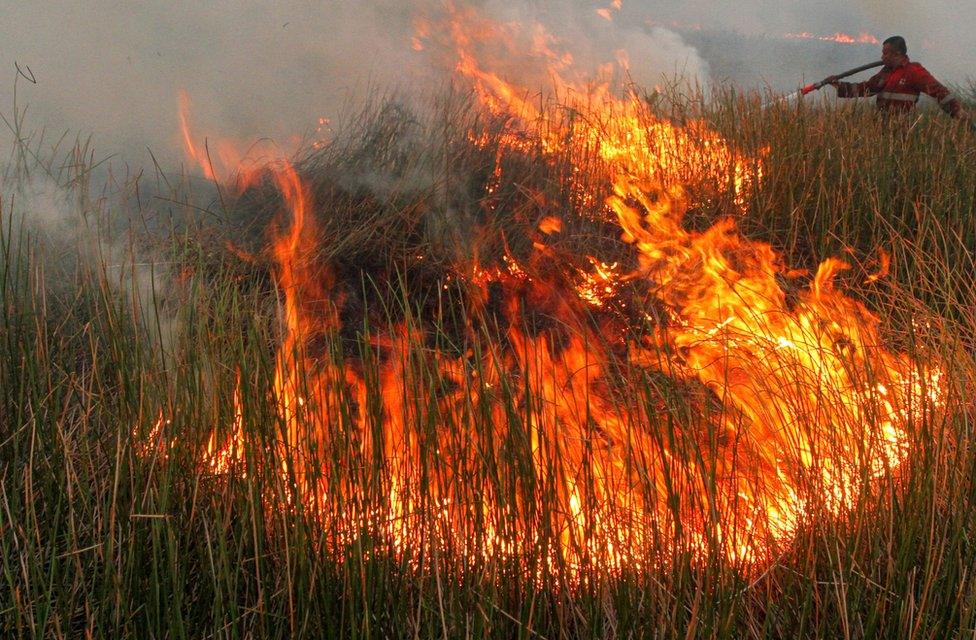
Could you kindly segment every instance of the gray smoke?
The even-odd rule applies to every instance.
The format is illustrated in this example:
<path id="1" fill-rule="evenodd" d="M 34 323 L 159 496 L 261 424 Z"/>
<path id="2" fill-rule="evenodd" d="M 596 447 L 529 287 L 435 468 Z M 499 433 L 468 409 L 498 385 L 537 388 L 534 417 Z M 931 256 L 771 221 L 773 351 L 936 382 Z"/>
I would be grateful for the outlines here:
<path id="1" fill-rule="evenodd" d="M 45 3 L 3 0 L 0 40 L 0 113 L 13 118 L 15 63 L 37 82 L 17 80 L 17 106 L 29 106 L 27 125 L 47 128 L 55 138 L 64 130 L 92 135 L 100 155 L 122 154 L 120 160 L 139 166 L 149 163 L 146 146 L 173 165 L 182 157 L 177 116 L 179 90 L 185 89 L 192 98 L 195 130 L 245 140 L 264 136 L 280 140 L 312 130 L 320 117 L 335 119 L 352 110 L 373 90 L 430 91 L 444 84 L 452 71 L 428 51 L 411 47 L 417 19 L 444 12 L 442 0 L 335 2 L 279 1 L 175 3 L 158 0 L 122 4 L 108 0 L 53 0 Z M 942 80 L 961 83 L 973 74 L 975 52 L 969 45 L 976 27 L 976 3 L 847 1 L 745 0 L 729 4 L 698 0 L 623 1 L 611 24 L 596 14 L 611 5 L 610 0 L 467 1 L 498 21 L 538 22 L 570 44 L 577 66 L 583 69 L 614 60 L 619 50 L 626 51 L 632 77 L 640 84 L 654 85 L 665 75 L 680 74 L 702 84 L 727 82 L 756 87 L 769 84 L 779 91 L 877 57 L 878 47 L 809 42 L 783 43 L 786 32 L 902 34 L 908 39 L 912 54 Z"/>
<path id="2" fill-rule="evenodd" d="M 177 114 L 179 92 L 184 89 L 191 98 L 194 129 L 216 136 L 245 140 L 266 137 L 282 140 L 310 131 L 321 118 L 334 119 L 354 110 L 371 91 L 431 91 L 446 83 L 452 70 L 442 57 L 411 47 L 417 19 L 444 15 L 442 2 L 427 0 L 405 4 L 391 0 L 313 3 L 302 0 L 283 0 L 273 3 L 234 2 L 172 3 L 160 1 L 126 5 L 125 10 L 110 0 L 74 0 L 40 4 L 7 2 L 0 26 L 0 74 L 0 112 L 9 118 L 14 109 L 15 62 L 36 84 L 19 77 L 16 84 L 18 106 L 29 105 L 28 125 L 92 134 L 102 156 L 123 152 L 126 162 L 147 164 L 146 147 L 173 162 L 182 157 Z M 701 80 L 707 76 L 707 65 L 675 33 L 638 24 L 609 23 L 595 14 L 599 4 L 564 1 L 541 7 L 528 3 L 484 2 L 479 10 L 496 20 L 542 21 L 553 33 L 571 42 L 579 69 L 613 61 L 617 50 L 627 50 L 635 80 L 653 85 L 663 73 L 680 72 Z"/>
<path id="3" fill-rule="evenodd" d="M 29 172 L 22 164 L 17 171 L 8 171 L 0 184 L 4 207 L 0 214 L 6 238 L 16 256 L 6 258 L 10 266 L 27 257 L 16 252 L 27 251 L 31 256 L 32 276 L 44 292 L 44 298 L 49 304 L 56 301 L 72 304 L 77 301 L 77 284 L 83 280 L 98 280 L 114 290 L 124 299 L 156 345 L 166 354 L 170 353 L 178 325 L 175 307 L 167 304 L 166 294 L 172 287 L 172 276 L 167 263 L 158 261 L 151 253 L 140 248 L 116 221 L 118 211 L 107 210 L 114 198 L 93 198 L 79 182 L 60 182 L 52 175 L 35 166 Z"/>
<path id="4" fill-rule="evenodd" d="M 726 49 L 713 46 L 706 57 L 713 67 L 735 68 L 735 80 L 746 85 L 765 80 L 786 90 L 790 78 L 812 80 L 879 57 L 880 47 L 873 45 L 846 45 L 799 41 L 790 51 L 779 42 L 786 34 L 807 32 L 820 35 L 868 33 L 881 40 L 891 35 L 903 35 L 909 44 L 909 56 L 923 64 L 944 83 L 961 84 L 976 76 L 976 52 L 971 45 L 976 23 L 976 3 L 935 0 L 930 2 L 861 0 L 743 0 L 733 3 L 717 3 L 710 0 L 656 0 L 652 9 L 640 3 L 623 3 L 631 19 L 640 20 L 648 17 L 682 31 L 701 32 L 706 36 L 693 38 L 696 44 L 710 36 Z M 754 40 L 749 47 L 734 39 Z"/>

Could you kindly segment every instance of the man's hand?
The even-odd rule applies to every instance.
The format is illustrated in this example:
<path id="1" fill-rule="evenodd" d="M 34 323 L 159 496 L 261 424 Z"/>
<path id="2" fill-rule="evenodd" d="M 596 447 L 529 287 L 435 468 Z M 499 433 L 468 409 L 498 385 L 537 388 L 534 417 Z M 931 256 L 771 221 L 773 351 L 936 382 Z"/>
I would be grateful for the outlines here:
<path id="1" fill-rule="evenodd" d="M 840 80 L 838 76 L 834 75 L 825 78 L 824 82 L 836 88 Z"/>

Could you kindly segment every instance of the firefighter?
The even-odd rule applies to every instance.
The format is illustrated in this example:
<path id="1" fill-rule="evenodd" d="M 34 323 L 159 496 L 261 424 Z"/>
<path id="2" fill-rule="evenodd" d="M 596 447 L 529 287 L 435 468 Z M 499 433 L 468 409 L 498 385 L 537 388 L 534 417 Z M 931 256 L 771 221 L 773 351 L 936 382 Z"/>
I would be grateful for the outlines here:
<path id="1" fill-rule="evenodd" d="M 882 61 L 884 65 L 880 71 L 866 81 L 858 83 L 840 82 L 835 75 L 824 80 L 836 88 L 838 97 L 845 98 L 876 96 L 876 106 L 882 113 L 907 113 L 913 110 L 921 92 L 935 99 L 946 113 L 955 118 L 968 119 L 962 107 L 962 103 L 952 92 L 939 82 L 920 64 L 909 60 L 905 38 L 893 35 L 885 40 L 882 47 Z"/>

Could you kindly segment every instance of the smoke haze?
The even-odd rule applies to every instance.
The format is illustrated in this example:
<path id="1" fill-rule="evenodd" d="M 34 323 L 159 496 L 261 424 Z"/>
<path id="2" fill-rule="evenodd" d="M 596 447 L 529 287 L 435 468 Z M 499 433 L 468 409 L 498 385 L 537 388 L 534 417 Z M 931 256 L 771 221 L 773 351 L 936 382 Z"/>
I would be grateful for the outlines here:
<path id="1" fill-rule="evenodd" d="M 127 163 L 147 164 L 146 146 L 173 164 L 182 157 L 177 114 L 180 89 L 190 94 L 195 130 L 246 140 L 264 136 L 282 140 L 312 130 L 320 118 L 335 118 L 359 105 L 371 91 L 435 89 L 446 82 L 452 68 L 430 48 L 417 50 L 413 41 L 418 20 L 443 15 L 445 3 L 436 0 L 340 2 L 281 0 L 273 3 L 218 0 L 204 3 L 143 2 L 122 4 L 105 0 L 79 0 L 36 3 L 5 1 L 0 33 L 0 111 L 10 120 L 14 110 L 15 61 L 37 84 L 21 78 L 16 83 L 18 108 L 28 107 L 27 126 L 47 128 L 56 139 L 62 131 L 92 136 L 99 155 L 119 154 Z M 901 34 L 908 39 L 911 54 L 944 81 L 962 83 L 973 74 L 972 32 L 976 31 L 976 3 L 935 3 L 750 0 L 724 4 L 695 0 L 661 0 L 651 5 L 625 0 L 610 22 L 596 12 L 613 6 L 611 1 L 558 0 L 549 2 L 488 0 L 468 3 L 489 18 L 506 23 L 540 24 L 570 46 L 576 68 L 587 72 L 625 53 L 633 79 L 649 86 L 676 72 L 703 84 L 725 82 L 785 90 L 840 69 L 877 58 L 879 47 L 785 40 L 787 32 Z"/>

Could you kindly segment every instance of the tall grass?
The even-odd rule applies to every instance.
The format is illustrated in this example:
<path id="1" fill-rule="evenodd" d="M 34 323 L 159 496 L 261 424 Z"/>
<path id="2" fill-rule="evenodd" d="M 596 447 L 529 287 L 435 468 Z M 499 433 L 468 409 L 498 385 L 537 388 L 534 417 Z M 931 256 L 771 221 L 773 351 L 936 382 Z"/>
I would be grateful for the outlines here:
<path id="1" fill-rule="evenodd" d="M 790 265 L 811 268 L 829 254 L 869 263 L 881 248 L 893 255 L 890 276 L 852 291 L 880 315 L 893 348 L 946 363 L 947 409 L 913 422 L 909 461 L 869 490 L 845 518 L 812 518 L 759 569 L 666 546 L 638 550 L 647 563 L 611 572 L 599 557 L 583 568 L 549 560 L 558 542 L 544 535 L 526 539 L 516 553 L 470 553 L 432 516 L 405 525 L 425 533 L 414 548 L 395 550 L 381 534 L 382 508 L 355 538 L 335 529 L 293 470 L 301 466 L 331 487 L 355 486 L 329 495 L 328 508 L 360 513 L 384 502 L 391 475 L 381 458 L 361 459 L 357 438 L 384 438 L 382 406 L 369 405 L 369 427 L 357 423 L 351 399 L 343 399 L 325 447 L 309 460 L 288 459 L 286 424 L 275 400 L 276 352 L 284 337 L 265 233 L 280 205 L 269 185 L 212 205 L 225 227 L 215 229 L 209 213 L 155 242 L 173 289 L 145 295 L 142 237 L 123 251 L 108 250 L 95 221 L 120 215 L 90 184 L 90 156 L 80 146 L 67 154 L 79 170 L 60 174 L 48 153 L 23 152 L 4 186 L 0 262 L 0 624 L 6 637 L 716 637 L 971 637 L 976 631 L 973 393 L 976 280 L 976 140 L 946 117 L 887 124 L 867 110 L 781 105 L 762 111 L 755 96 L 725 96 L 707 107 L 705 117 L 745 156 L 765 156 L 763 176 L 740 219 L 747 236 L 772 243 Z M 324 229 L 320 260 L 335 266 L 347 298 L 342 332 L 320 336 L 314 362 L 356 362 L 375 397 L 378 352 L 361 337 L 384 323 L 420 327 L 410 348 L 409 395 L 416 402 L 452 392 L 430 363 L 429 352 L 471 350 L 471 367 L 484 367 L 498 334 L 486 325 L 483 343 L 457 343 L 471 312 L 442 289 L 449 266 L 474 252 L 485 260 L 532 250 L 527 230 L 549 211 L 569 219 L 589 206 L 566 187 L 567 161 L 546 161 L 530 149 L 503 157 L 505 182 L 488 198 L 503 125 L 455 100 L 447 100 L 426 120 L 389 105 L 367 112 L 350 137 L 297 163 L 311 184 Z M 433 499 L 422 490 L 447 477 L 458 504 L 474 504 L 487 492 L 514 506 L 498 520 L 502 526 L 548 531 L 559 506 L 545 468 L 536 467 L 527 426 L 534 407 L 519 401 L 522 379 L 511 377 L 495 393 L 509 429 L 501 439 L 490 406 L 473 405 L 464 414 L 444 414 L 433 405 L 416 406 L 417 424 L 406 425 L 421 444 L 418 501 Z M 660 374 L 629 380 L 621 403 L 658 403 L 657 438 L 681 438 L 677 424 L 693 423 L 717 408 L 697 389 Z M 54 183 L 92 232 L 76 235 L 83 248 L 66 251 L 60 233 L 36 229 L 30 185 L 42 180 Z M 582 215 L 563 241 L 567 253 L 625 254 L 618 228 Z M 217 473 L 203 461 L 210 435 L 228 436 L 238 420 L 247 432 L 245 452 L 228 472 Z M 706 225 L 732 208 L 719 183 L 696 194 L 689 223 Z M 491 543 L 474 515 L 464 537 L 474 547 Z M 194 205 L 179 188 L 154 206 Z M 676 122 L 688 116 L 682 104 L 653 106 Z M 560 434 L 542 444 L 557 467 Z M 472 127 L 488 132 L 488 145 L 471 144 Z M 687 454 L 708 457 L 709 449 L 687 442 Z M 598 203 L 610 192 L 607 185 L 593 184 Z M 667 500 L 696 501 L 676 489 Z M 238 249 L 216 249 L 229 237 Z"/>

